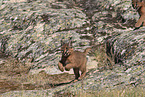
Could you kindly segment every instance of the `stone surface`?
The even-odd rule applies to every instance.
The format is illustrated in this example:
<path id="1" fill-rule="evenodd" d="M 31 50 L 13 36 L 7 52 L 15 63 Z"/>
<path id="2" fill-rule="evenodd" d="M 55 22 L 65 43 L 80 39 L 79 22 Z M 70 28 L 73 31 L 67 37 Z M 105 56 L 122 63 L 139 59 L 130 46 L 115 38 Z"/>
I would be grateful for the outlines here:
<path id="1" fill-rule="evenodd" d="M 94 46 L 100 44 L 106 44 L 106 52 L 110 58 L 111 57 L 115 64 L 111 70 L 99 70 L 98 67 L 99 62 L 97 62 L 93 52 L 99 48 L 98 45 L 92 52 L 87 55 L 87 74 L 84 80 L 50 89 L 44 90 L 32 90 L 12 91 L 4 93 L 0 96 L 5 97 L 10 96 L 14 97 L 15 96 L 37 96 L 41 94 L 41 96 L 55 96 L 55 94 L 62 94 L 65 92 L 70 92 L 73 94 L 75 94 L 77 90 L 89 90 L 110 89 L 127 86 L 145 86 L 145 40 L 144 27 L 142 27 L 138 30 L 133 31 L 135 23 L 139 16 L 136 11 L 132 8 L 130 0 L 87 0 L 84 2 L 80 0 L 76 0 L 76 2 L 71 2 L 71 0 L 32 0 L 32 2 L 8 2 L 1 5 L 0 10 L 0 53 L 4 52 L 6 55 L 10 55 L 14 58 L 22 62 L 31 64 L 29 74 L 33 75 L 38 74 L 42 71 L 44 71 L 48 74 L 52 74 L 53 75 L 62 73 L 64 72 L 60 72 L 57 66 L 61 56 L 60 49 L 60 44 L 61 39 L 68 40 L 71 36 L 73 40 L 73 46 L 75 50 L 84 51 L 85 48 L 89 46 Z M 5 60 L 0 56 L 0 66 L 5 65 Z M 72 70 L 68 73 L 73 74 Z"/>

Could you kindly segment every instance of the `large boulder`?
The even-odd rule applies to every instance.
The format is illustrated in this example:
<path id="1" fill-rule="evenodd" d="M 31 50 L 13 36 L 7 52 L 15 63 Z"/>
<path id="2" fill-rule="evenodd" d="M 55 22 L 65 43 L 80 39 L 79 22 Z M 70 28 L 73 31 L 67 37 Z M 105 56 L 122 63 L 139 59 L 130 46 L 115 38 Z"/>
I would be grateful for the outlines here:
<path id="1" fill-rule="evenodd" d="M 42 71 L 48 74 L 57 74 L 61 73 L 57 67 L 58 62 L 61 56 L 60 49 L 60 40 L 63 39 L 67 41 L 69 37 L 73 37 L 73 46 L 76 50 L 83 51 L 86 47 L 90 46 L 94 46 L 100 44 L 106 44 L 105 52 L 108 57 L 104 60 L 109 60 L 109 56 L 114 63 L 112 70 L 107 70 L 99 71 L 97 68 L 98 63 L 92 53 L 87 56 L 88 61 L 87 65 L 88 71 L 85 79 L 81 81 L 75 83 L 62 86 L 46 90 L 42 90 L 20 91 L 10 92 L 2 94 L 3 97 L 10 96 L 26 96 L 30 95 L 37 96 L 41 94 L 43 96 L 53 96 L 62 95 L 65 93 L 77 94 L 77 90 L 81 90 L 85 91 L 89 90 L 112 89 L 119 87 L 132 86 L 144 86 L 145 82 L 145 52 L 145 48 L 144 38 L 145 40 L 144 27 L 139 30 L 133 31 L 133 28 L 138 15 L 136 11 L 132 8 L 130 0 L 79 0 L 75 0 L 75 2 L 71 3 L 72 0 L 56 0 L 57 2 L 50 0 L 31 0 L 34 2 L 30 2 L 11 3 L 3 4 L 0 8 L 1 13 L 0 16 L 0 37 L 1 51 L 13 57 L 22 62 L 29 62 L 31 66 L 29 73 L 30 75 L 38 74 Z M 4 64 L 4 60 L 0 60 L 0 65 Z M 97 51 L 97 47 L 93 49 Z M 98 51 L 101 52 L 97 55 L 100 55 L 102 51 Z"/>
<path id="2" fill-rule="evenodd" d="M 122 65 L 124 65 L 129 68 L 130 67 L 137 65 L 145 65 L 145 40 L 144 42 L 145 36 L 145 29 L 141 29 L 143 30 L 129 31 L 123 32 L 122 34 L 117 36 L 114 39 L 114 37 L 108 41 L 108 49 L 110 45 L 115 50 L 112 50 L 114 54 L 114 58 L 116 58 L 116 62 L 121 61 L 122 63 Z"/>
<path id="3" fill-rule="evenodd" d="M 55 4 L 59 4 L 58 3 L 54 3 L 47 1 L 43 1 L 40 0 L 29 3 L 25 2 L 17 3 L 6 4 L 2 5 L 1 10 L 1 24 L 0 29 L 1 27 L 2 40 L 5 40 L 5 37 L 9 39 L 6 40 L 7 44 L 3 42 L 2 46 L 5 51 L 5 53 L 10 53 L 13 57 L 17 59 L 25 62 L 29 61 L 34 63 L 32 67 L 32 69 L 36 70 L 37 69 L 38 71 L 38 68 L 47 70 L 49 65 L 50 66 L 56 66 L 59 60 L 60 56 L 59 50 L 60 48 L 60 41 L 63 37 L 63 39 L 68 39 L 69 37 L 73 37 L 73 41 L 75 41 L 74 46 L 80 44 L 84 45 L 82 44 L 88 45 L 87 40 L 82 40 L 78 38 L 80 37 L 79 33 L 76 33 L 75 29 L 80 28 L 87 23 L 86 16 L 81 10 L 75 9 L 68 9 L 64 8 L 58 9 L 51 7 Z M 52 70 L 51 72 L 47 71 L 45 71 L 49 73 L 58 71 L 57 68 L 56 70 Z"/>

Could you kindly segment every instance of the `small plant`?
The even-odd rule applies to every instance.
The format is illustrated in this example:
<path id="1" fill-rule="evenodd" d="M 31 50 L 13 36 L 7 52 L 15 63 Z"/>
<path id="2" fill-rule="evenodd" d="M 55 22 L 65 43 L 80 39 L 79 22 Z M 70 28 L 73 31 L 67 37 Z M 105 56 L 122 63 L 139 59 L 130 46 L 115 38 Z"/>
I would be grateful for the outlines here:
<path id="1" fill-rule="evenodd" d="M 96 58 L 96 59 L 98 62 L 98 67 L 104 67 L 107 68 L 105 67 L 112 69 L 112 68 L 115 64 L 115 58 L 112 50 L 110 50 L 111 54 L 107 53 L 106 48 L 106 46 L 104 45 L 100 45 L 102 46 L 99 46 L 96 50 L 94 54 Z"/>
<path id="2" fill-rule="evenodd" d="M 104 89 L 96 91 L 91 91 L 93 90 L 88 91 L 88 90 L 84 92 L 85 91 L 79 91 L 79 93 L 75 96 L 78 97 L 144 97 L 145 93 L 145 89 L 140 87 L 134 88 L 136 87 L 124 87 L 126 88 L 116 89 L 112 89 L 108 90 Z"/>

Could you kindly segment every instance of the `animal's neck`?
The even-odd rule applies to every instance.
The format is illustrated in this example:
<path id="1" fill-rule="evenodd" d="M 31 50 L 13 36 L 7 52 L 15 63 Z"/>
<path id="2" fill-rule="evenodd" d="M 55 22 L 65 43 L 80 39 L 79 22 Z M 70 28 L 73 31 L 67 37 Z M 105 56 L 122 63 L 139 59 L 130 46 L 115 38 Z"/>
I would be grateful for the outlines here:
<path id="1" fill-rule="evenodd" d="M 63 56 L 62 54 L 61 61 L 60 61 L 63 65 L 64 66 L 67 64 L 65 63 L 67 59 L 69 56 L 70 55 L 66 56 Z"/>

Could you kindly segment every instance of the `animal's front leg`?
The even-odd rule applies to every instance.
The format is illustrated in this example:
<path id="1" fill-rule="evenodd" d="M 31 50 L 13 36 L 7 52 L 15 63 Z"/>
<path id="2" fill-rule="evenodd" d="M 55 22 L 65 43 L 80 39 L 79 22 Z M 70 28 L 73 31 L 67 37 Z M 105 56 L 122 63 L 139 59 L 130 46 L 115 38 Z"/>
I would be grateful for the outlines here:
<path id="1" fill-rule="evenodd" d="M 72 82 L 77 82 L 79 77 L 80 77 L 79 70 L 79 68 L 73 68 L 73 69 L 75 76 L 75 80 Z"/>
<path id="2" fill-rule="evenodd" d="M 80 76 L 79 72 L 79 68 L 73 68 L 74 73 L 75 75 L 75 79 L 78 79 Z"/>
<path id="3" fill-rule="evenodd" d="M 64 70 L 63 64 L 59 62 L 58 65 L 59 70 L 63 72 Z"/>
<path id="4" fill-rule="evenodd" d="M 70 63 L 65 66 L 65 70 L 68 71 L 75 66 L 71 63 Z"/>

